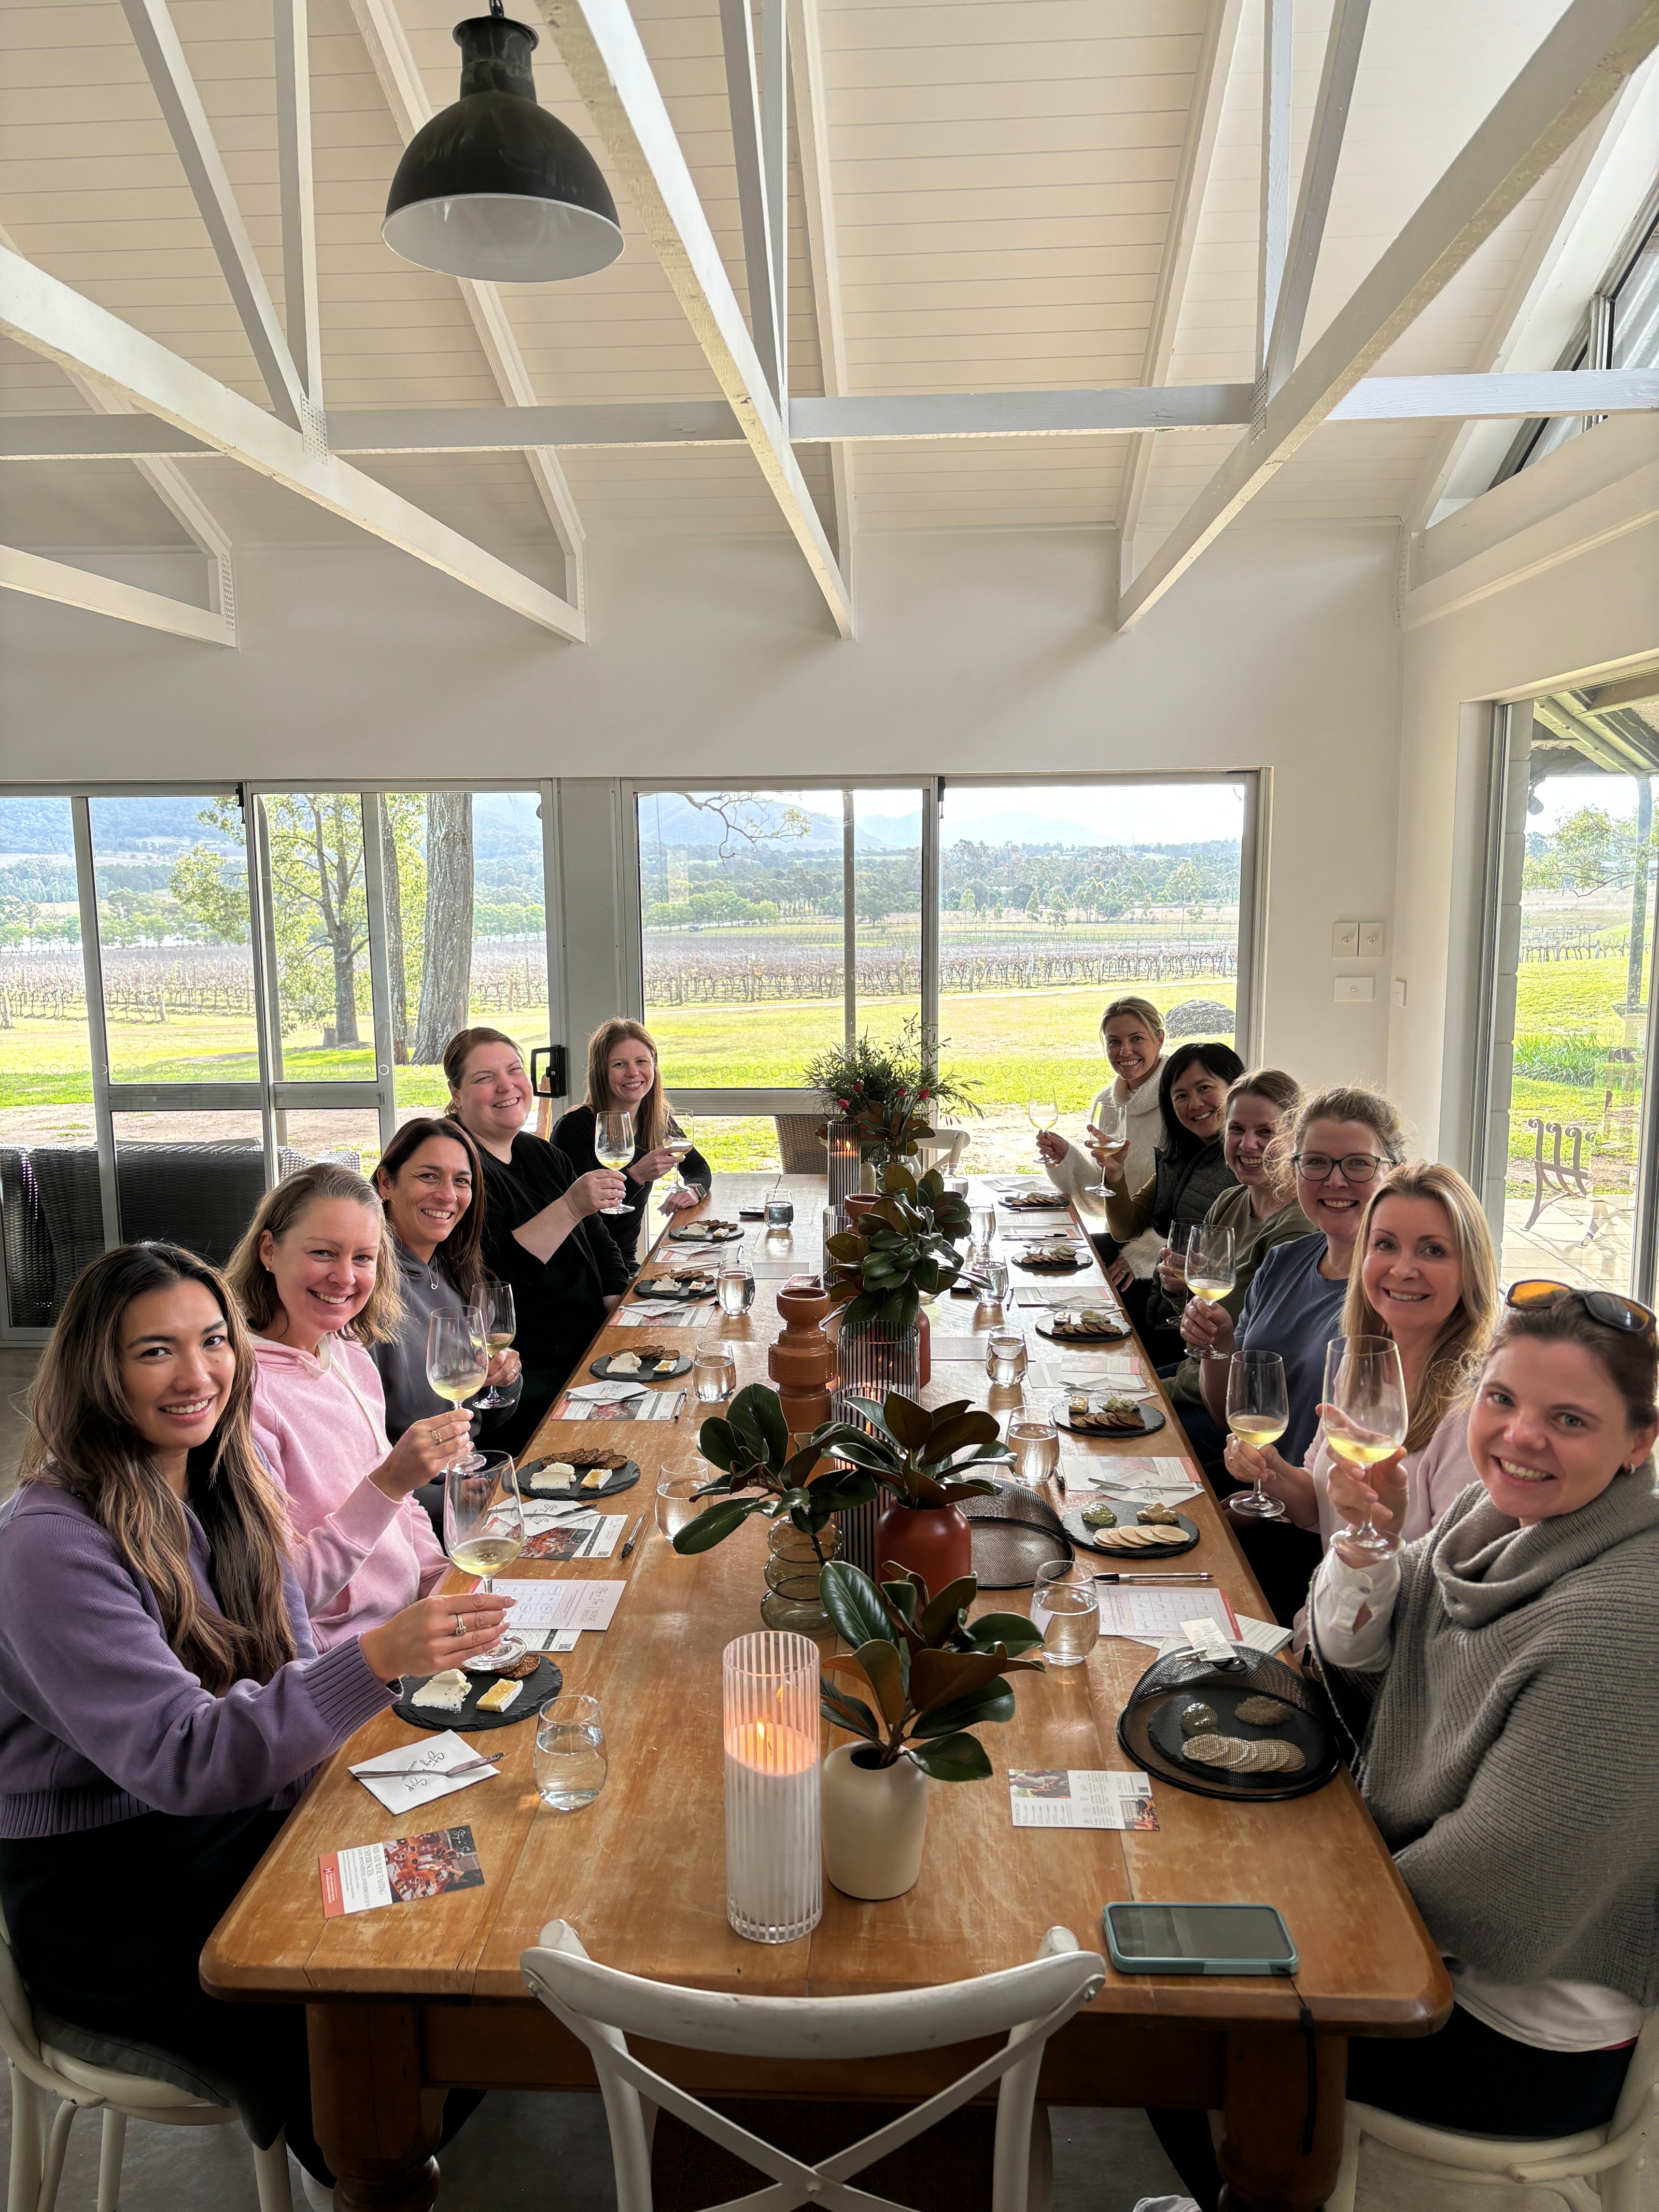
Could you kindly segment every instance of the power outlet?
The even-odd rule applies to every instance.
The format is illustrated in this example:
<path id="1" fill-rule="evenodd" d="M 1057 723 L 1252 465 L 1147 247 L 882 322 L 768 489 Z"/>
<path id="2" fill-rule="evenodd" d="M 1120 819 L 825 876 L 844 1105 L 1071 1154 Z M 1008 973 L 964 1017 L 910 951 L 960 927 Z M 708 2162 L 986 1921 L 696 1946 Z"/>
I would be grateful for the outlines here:
<path id="1" fill-rule="evenodd" d="M 1337 1003 L 1358 1003 L 1372 1001 L 1375 997 L 1375 979 L 1370 975 L 1346 975 L 1337 977 L 1334 981 L 1334 999 Z"/>
<path id="2" fill-rule="evenodd" d="M 1333 926 L 1332 956 L 1334 959 L 1353 958 L 1358 957 L 1360 926 L 1358 922 L 1340 921 Z"/>
<path id="3" fill-rule="evenodd" d="M 1404 1009 L 1407 1002 L 1407 979 L 1397 977 L 1393 980 L 1392 989 L 1392 1004 L 1395 1009 Z"/>
<path id="4" fill-rule="evenodd" d="M 1358 956 L 1370 958 L 1381 958 L 1386 952 L 1386 925 L 1381 921 L 1369 921 L 1359 924 Z"/>

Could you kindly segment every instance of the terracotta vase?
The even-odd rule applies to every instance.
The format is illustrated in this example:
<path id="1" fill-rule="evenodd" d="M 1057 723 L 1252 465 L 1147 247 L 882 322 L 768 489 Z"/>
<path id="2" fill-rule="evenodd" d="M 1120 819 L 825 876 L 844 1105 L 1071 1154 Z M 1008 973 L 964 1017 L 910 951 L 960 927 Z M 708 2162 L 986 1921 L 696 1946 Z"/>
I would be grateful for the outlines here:
<path id="1" fill-rule="evenodd" d="M 922 1577 L 932 1595 L 936 1595 L 950 1583 L 972 1572 L 972 1528 L 960 1508 L 951 1504 L 938 1508 L 916 1508 L 889 1498 L 881 1507 L 876 1531 L 876 1556 L 878 1572 L 889 1559 Z"/>
<path id="2" fill-rule="evenodd" d="M 919 1876 L 925 1844 L 927 1809 L 927 1778 L 906 1757 L 887 1768 L 858 1763 L 875 1757 L 872 1747 L 844 1743 L 830 1752 L 822 1768 L 820 1805 L 825 1870 L 831 1883 L 845 1894 L 868 1900 L 896 1897 L 913 1887 Z"/>
<path id="3" fill-rule="evenodd" d="M 834 1351 L 823 1333 L 823 1322 L 830 1310 L 830 1298 L 817 1277 L 801 1276 L 790 1279 L 778 1290 L 775 1306 L 786 1326 L 768 1352 L 769 1374 L 777 1387 L 784 1415 L 792 1434 L 805 1434 L 828 1421 L 830 1412 L 830 1390 L 836 1373 Z"/>

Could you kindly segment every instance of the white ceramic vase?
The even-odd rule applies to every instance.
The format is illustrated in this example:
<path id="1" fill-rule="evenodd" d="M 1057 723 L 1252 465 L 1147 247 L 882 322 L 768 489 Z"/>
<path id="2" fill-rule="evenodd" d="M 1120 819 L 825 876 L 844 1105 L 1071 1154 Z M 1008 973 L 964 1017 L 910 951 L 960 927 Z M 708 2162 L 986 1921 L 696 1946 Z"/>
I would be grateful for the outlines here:
<path id="1" fill-rule="evenodd" d="M 918 1880 L 925 1843 L 927 1813 L 927 1779 L 908 1757 L 888 1767 L 865 1767 L 854 1763 L 860 1745 L 844 1744 L 830 1752 L 821 1772 L 821 1820 L 825 1869 L 831 1884 L 848 1896 L 872 1900 L 896 1897 L 909 1890 Z"/>

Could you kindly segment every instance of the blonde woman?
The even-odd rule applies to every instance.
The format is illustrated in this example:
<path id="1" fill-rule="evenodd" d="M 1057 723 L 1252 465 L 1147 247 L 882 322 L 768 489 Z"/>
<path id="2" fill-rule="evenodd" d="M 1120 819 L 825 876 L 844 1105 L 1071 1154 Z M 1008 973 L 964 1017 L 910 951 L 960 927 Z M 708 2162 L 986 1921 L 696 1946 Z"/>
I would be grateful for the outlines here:
<path id="1" fill-rule="evenodd" d="M 1477 1479 L 1467 1443 L 1470 1385 L 1501 1312 L 1497 1264 L 1486 1217 L 1470 1185 L 1452 1168 L 1419 1160 L 1403 1164 L 1378 1182 L 1365 1208 L 1338 1334 L 1392 1337 L 1399 1349 L 1411 1415 L 1402 1463 L 1407 1499 L 1401 1540 L 1410 1542 L 1434 1527 L 1452 1501 Z M 1322 1427 L 1302 1468 L 1269 1447 L 1260 1452 L 1233 1437 L 1226 1449 L 1227 1470 L 1241 1481 L 1252 1480 L 1261 1462 L 1263 1487 L 1279 1500 L 1297 1528 L 1318 1529 L 1324 1544 L 1341 1521 L 1328 1495 L 1331 1463 Z"/>
<path id="2" fill-rule="evenodd" d="M 1110 1003 L 1103 1012 L 1099 1030 L 1114 1080 L 1097 1095 L 1090 1109 L 1090 1127 L 1100 1126 L 1101 1110 L 1108 1105 L 1123 1108 L 1127 1121 L 1128 1147 L 1123 1161 L 1127 1188 L 1136 1190 L 1155 1176 L 1163 1129 L 1158 1097 L 1164 1038 L 1162 1016 L 1147 999 L 1127 995 Z M 1100 1175 L 1087 1153 L 1053 1131 L 1041 1132 L 1036 1141 L 1051 1181 L 1086 1218 L 1098 1218 L 1104 1231 L 1104 1202 L 1099 1194 Z M 1109 1277 L 1121 1291 L 1133 1279 L 1152 1276 L 1162 1248 L 1162 1236 L 1151 1229 L 1123 1247 L 1107 1238 Z"/>
<path id="3" fill-rule="evenodd" d="M 551 1133 L 551 1144 L 568 1158 L 580 1175 L 599 1167 L 594 1145 L 596 1114 L 604 1110 L 624 1110 L 633 1117 L 635 1155 L 623 1173 L 629 1185 L 630 1212 L 599 1217 L 630 1267 L 635 1263 L 641 1229 L 655 1180 L 673 1171 L 676 1161 L 665 1145 L 669 1135 L 679 1133 L 664 1092 L 654 1039 L 639 1022 L 618 1016 L 601 1024 L 588 1040 L 586 1099 L 562 1116 Z M 663 1202 L 666 1212 L 691 1207 L 706 1197 L 712 1184 L 712 1170 L 695 1148 L 685 1155 L 681 1170 L 686 1183 L 697 1188 L 669 1189 Z"/>
<path id="4" fill-rule="evenodd" d="M 426 1513 L 413 1495 L 469 1446 L 471 1418 L 459 1408 L 410 1423 L 393 1445 L 386 1434 L 384 1389 L 368 1347 L 392 1340 L 399 1318 L 397 1266 L 384 1231 L 380 1199 L 363 1176 L 342 1165 L 321 1162 L 290 1176 L 264 1197 L 230 1261 L 227 1278 L 252 1333 L 255 1373 L 250 1421 L 255 1444 L 286 1494 L 295 1536 L 294 1565 L 321 1650 L 380 1624 L 434 1589 L 448 1565 Z"/>

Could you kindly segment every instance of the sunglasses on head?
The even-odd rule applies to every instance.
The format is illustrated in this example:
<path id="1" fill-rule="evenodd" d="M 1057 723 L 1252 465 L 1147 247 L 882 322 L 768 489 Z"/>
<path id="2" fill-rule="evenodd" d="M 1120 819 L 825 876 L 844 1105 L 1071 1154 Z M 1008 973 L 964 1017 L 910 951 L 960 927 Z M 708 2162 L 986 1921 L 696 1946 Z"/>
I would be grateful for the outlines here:
<path id="1" fill-rule="evenodd" d="M 1547 1310 L 1571 1299 L 1579 1302 L 1590 1319 L 1625 1333 L 1638 1334 L 1652 1333 L 1656 1327 L 1656 1315 L 1644 1304 L 1623 1295 L 1599 1290 L 1584 1290 L 1548 1279 L 1524 1279 L 1511 1284 L 1505 1296 L 1505 1305 L 1520 1312 Z"/>

